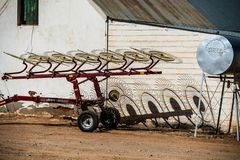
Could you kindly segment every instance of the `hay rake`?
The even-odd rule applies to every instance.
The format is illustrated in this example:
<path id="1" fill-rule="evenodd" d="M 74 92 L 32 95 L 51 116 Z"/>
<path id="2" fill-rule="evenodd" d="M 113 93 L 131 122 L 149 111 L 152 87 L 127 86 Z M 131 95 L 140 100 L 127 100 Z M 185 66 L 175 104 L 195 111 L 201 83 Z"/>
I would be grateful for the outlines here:
<path id="1" fill-rule="evenodd" d="M 139 50 L 134 48 L 131 50 L 120 50 L 114 51 L 96 50 L 91 53 L 89 53 L 79 50 L 70 51 L 65 54 L 54 51 L 49 51 L 41 55 L 33 53 L 28 53 L 18 57 L 10 53 L 3 52 L 10 56 L 21 60 L 24 66 L 22 70 L 3 74 L 2 80 L 27 79 L 54 78 L 65 78 L 68 82 L 72 83 L 75 96 L 75 99 L 45 97 L 35 96 L 34 92 L 29 92 L 29 96 L 23 96 L 15 95 L 2 100 L 0 100 L 0 106 L 13 102 L 22 101 L 32 101 L 38 103 L 44 102 L 49 103 L 71 104 L 75 106 L 75 110 L 78 115 L 78 127 L 83 131 L 92 132 L 98 127 L 99 121 L 107 128 L 116 128 L 120 120 L 120 114 L 118 110 L 112 107 L 105 107 L 104 102 L 109 99 L 103 96 L 100 89 L 99 82 L 103 81 L 112 76 L 123 76 L 157 74 L 161 74 L 161 71 L 152 71 L 153 67 L 157 65 L 161 60 L 169 62 L 171 61 L 175 61 L 175 58 L 169 54 L 164 54 L 159 51 L 153 51 Z M 93 84 L 97 98 L 94 100 L 82 99 L 79 85 L 87 81 L 91 81 Z M 133 68 L 135 62 L 149 63 L 144 67 Z M 89 109 L 89 106 L 98 106 L 101 111 L 99 114 L 93 110 Z M 118 66 L 114 68 L 108 67 L 111 62 Z"/>

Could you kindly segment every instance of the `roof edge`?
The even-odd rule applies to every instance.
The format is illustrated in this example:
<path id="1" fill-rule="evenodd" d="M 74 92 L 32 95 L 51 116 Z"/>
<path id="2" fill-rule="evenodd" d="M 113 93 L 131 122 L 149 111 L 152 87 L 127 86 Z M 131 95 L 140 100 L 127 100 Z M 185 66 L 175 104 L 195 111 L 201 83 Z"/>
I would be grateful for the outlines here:
<path id="1" fill-rule="evenodd" d="M 240 37 L 240 32 L 236 32 L 220 30 L 215 29 L 201 28 L 185 26 L 181 26 L 169 25 L 159 23 L 151 22 L 142 21 L 136 20 L 132 20 L 118 19 L 110 17 L 105 17 L 111 21 L 121 22 L 130 23 L 145 25 L 160 27 L 170 28 L 174 29 L 178 29 L 183 30 L 196 32 L 212 34 L 222 35 L 229 36 Z"/>
<path id="2" fill-rule="evenodd" d="M 99 6 L 92 0 L 88 0 L 89 4 L 97 11 L 104 20 L 107 20 L 107 16 Z"/>

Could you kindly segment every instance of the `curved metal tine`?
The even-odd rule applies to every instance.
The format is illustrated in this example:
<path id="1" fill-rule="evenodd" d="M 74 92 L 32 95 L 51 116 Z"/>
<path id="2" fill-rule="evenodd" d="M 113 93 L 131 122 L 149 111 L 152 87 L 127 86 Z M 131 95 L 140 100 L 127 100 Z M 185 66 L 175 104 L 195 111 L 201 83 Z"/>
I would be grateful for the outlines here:
<path id="1" fill-rule="evenodd" d="M 51 72 L 55 72 L 58 73 L 63 72 L 61 73 L 65 72 L 69 72 L 73 71 L 74 73 L 74 68 L 76 68 L 77 64 L 77 62 L 76 62 L 74 57 L 69 55 L 64 54 L 56 51 L 52 51 L 52 55 L 51 53 L 50 58 L 56 62 L 57 63 L 58 63 L 55 67 Z M 69 69 L 61 70 L 57 70 L 57 69 L 60 65 L 64 65 L 69 67 L 70 66 L 65 64 L 67 63 L 70 64 L 74 64 L 73 67 L 72 67 Z M 54 55 L 55 52 L 58 55 Z"/>
<path id="2" fill-rule="evenodd" d="M 74 64 L 72 68 L 64 70 L 56 71 L 57 72 L 68 72 L 73 71 L 74 73 L 74 68 L 76 68 L 77 64 L 75 57 L 74 57 L 70 55 L 59 53 L 61 52 L 53 51 L 61 55 L 65 58 L 66 58 L 66 57 L 71 59 L 71 61 L 69 62 L 64 62 L 67 63 L 73 63 Z"/>
<path id="3" fill-rule="evenodd" d="M 130 48 L 134 50 L 138 53 L 139 53 L 143 56 L 141 61 L 139 61 L 142 62 L 142 61 L 145 62 L 149 62 L 150 59 L 151 63 L 148 65 L 144 67 L 132 68 L 129 70 L 135 70 L 133 71 L 141 70 L 145 70 L 150 71 L 150 69 L 152 69 L 159 61 L 160 60 L 155 61 L 151 56 L 152 55 L 147 54 L 141 50 L 131 47 Z M 145 54 L 148 58 L 144 57 Z"/>
<path id="4" fill-rule="evenodd" d="M 65 59 L 66 57 L 71 59 L 71 62 L 64 62 L 64 61 L 63 59 L 63 63 L 70 63 L 74 61 L 74 57 L 73 57 L 69 55 L 58 52 L 53 50 L 53 52 L 58 53 L 56 54 L 62 55 Z"/>
<path id="5" fill-rule="evenodd" d="M 150 56 L 148 53 L 142 50 L 136 49 L 138 48 L 130 47 L 132 49 L 136 51 L 147 55 Z"/>
<path id="6" fill-rule="evenodd" d="M 81 53 L 79 54 L 84 54 L 82 55 L 86 62 L 86 63 L 93 64 L 98 63 L 102 63 L 100 60 L 98 55 L 92 54 L 81 50 L 77 50 Z"/>
<path id="7" fill-rule="evenodd" d="M 30 64 L 39 66 L 40 67 L 44 67 L 38 64 L 36 64 L 32 62 L 31 62 L 26 59 L 19 57 L 7 52 L 2 52 L 5 54 L 12 57 L 26 62 Z"/>
<path id="8" fill-rule="evenodd" d="M 120 49 L 116 50 L 116 52 L 120 52 L 120 53 L 124 54 L 124 56 L 128 59 L 133 60 L 131 61 L 141 62 L 145 62 L 149 61 L 149 57 L 147 55 L 140 52 L 134 50 L 124 49 Z"/>
<path id="9" fill-rule="evenodd" d="M 125 62 L 124 57 L 122 54 L 109 50 L 104 49 L 104 51 L 107 55 L 108 53 L 110 57 L 111 58 L 107 61 L 118 64 L 121 63 Z M 105 57 L 101 57 L 101 56 L 100 54 L 100 58 L 103 58 Z M 112 61 L 111 59 L 112 57 Z M 108 60 L 108 57 L 107 58 Z"/>
<path id="10" fill-rule="evenodd" d="M 94 50 L 90 52 L 94 53 L 92 54 L 97 54 L 99 59 L 102 63 L 102 64 L 103 65 L 99 66 L 98 70 L 100 73 L 102 69 L 103 70 L 104 67 L 109 66 L 107 65 L 111 62 L 106 58 L 104 56 L 104 58 L 99 54 L 104 53 L 109 54 L 107 52 L 100 50 Z"/>
<path id="11" fill-rule="evenodd" d="M 169 63 L 173 63 L 177 64 L 182 63 L 182 60 L 175 56 L 171 54 L 164 52 L 156 50 L 148 49 L 143 49 L 144 51 L 145 52 L 153 57 L 166 62 Z"/>
<path id="12" fill-rule="evenodd" d="M 152 65 L 154 64 L 154 60 L 148 55 L 146 54 L 142 54 L 144 53 L 135 50 L 135 51 L 130 50 L 126 50 L 123 52 L 124 54 L 127 58 L 132 60 L 131 63 L 128 64 L 125 68 L 125 69 L 130 67 L 131 64 L 135 62 L 140 62 L 145 63 L 150 61 L 151 59 L 151 63 L 148 65 L 144 67 L 134 68 L 130 68 L 130 71 L 135 70 L 133 71 L 141 70 L 145 70 L 149 71 L 150 70 Z"/>
<path id="13" fill-rule="evenodd" d="M 118 56 L 122 57 L 122 62 L 121 63 L 124 63 L 119 67 L 115 68 L 105 69 L 106 72 L 116 70 L 120 70 L 124 71 L 123 67 L 124 68 L 127 64 L 127 61 L 125 57 L 123 57 L 125 56 L 117 52 L 110 50 L 106 51 L 108 50 L 104 49 L 105 51 L 111 54 L 114 54 Z M 118 64 L 119 64 L 119 63 L 115 63 Z"/>
<path id="14" fill-rule="evenodd" d="M 77 62 L 84 62 L 76 58 L 75 58 L 75 55 L 76 53 L 80 52 L 78 50 L 71 50 L 67 52 L 66 56 L 68 56 L 73 58 L 73 61 L 77 61 Z M 75 53 L 75 54 L 74 53 Z"/>
<path id="15" fill-rule="evenodd" d="M 164 56 L 168 53 L 165 53 L 160 51 L 148 49 L 143 49 L 145 53 L 151 56 L 151 57 L 156 58 L 163 61 L 174 61 L 174 58 L 173 58 L 169 56 Z"/>
<path id="16" fill-rule="evenodd" d="M 2 52 L 5 54 L 15 58 L 23 61 L 23 65 L 26 66 L 21 70 L 16 72 L 12 72 L 4 73 L 4 76 L 1 78 L 4 80 L 10 79 L 12 77 L 10 75 L 23 73 L 28 67 L 28 66 L 25 60 L 16 56 L 6 52 Z"/>
<path id="17" fill-rule="evenodd" d="M 102 65 L 99 69 L 99 71 L 104 70 L 102 71 L 107 72 L 111 70 L 122 70 L 122 66 L 115 68 L 108 69 L 110 68 L 108 68 L 108 64 L 111 63 L 120 64 L 125 62 L 125 61 L 122 55 L 120 54 L 116 54 L 112 52 L 106 51 L 108 50 L 102 49 L 104 50 L 94 50 L 93 53 L 98 53 L 100 59 L 104 61 L 106 63 Z"/>
<path id="18" fill-rule="evenodd" d="M 118 52 L 123 55 L 124 59 L 126 62 L 127 63 L 123 66 L 122 70 L 125 71 L 128 67 L 129 69 L 129 65 L 130 66 L 135 62 L 131 59 L 127 58 L 125 54 L 124 55 L 124 51 L 127 51 L 127 49 L 118 49 L 114 51 L 117 52 Z"/>
<path id="19" fill-rule="evenodd" d="M 86 63 L 86 59 L 85 61 L 81 59 L 77 58 L 76 57 L 73 53 L 75 53 L 75 54 L 79 52 L 78 50 L 70 50 L 72 51 L 68 51 L 67 54 L 71 55 L 72 57 L 73 55 L 74 61 L 76 64 L 75 68 L 76 66 L 77 68 L 76 67 L 75 71 L 73 67 L 72 71 L 76 73 L 77 73 L 80 68 Z M 77 67 L 77 65 L 78 63 L 76 62 L 80 62 L 81 64 Z"/>
<path id="20" fill-rule="evenodd" d="M 20 59 L 21 58 L 28 60 L 30 62 L 35 63 L 35 65 L 34 65 L 27 71 L 26 71 L 29 75 L 28 74 L 29 77 L 35 73 L 31 71 L 36 67 L 37 67 L 37 65 L 41 62 L 39 61 L 41 60 L 37 59 L 38 60 L 30 58 L 33 54 L 30 54 L 28 51 L 26 54 L 20 55 Z"/>
<path id="21" fill-rule="evenodd" d="M 29 58 L 33 60 L 38 60 L 37 64 L 38 63 L 47 63 L 49 65 L 46 69 L 41 71 L 37 71 L 31 72 L 32 71 L 34 67 L 31 68 L 28 72 L 31 74 L 35 74 L 44 73 L 50 70 L 52 66 L 52 64 L 49 59 L 49 57 L 41 55 L 36 54 L 31 52 L 27 52 L 31 55 L 27 58 Z M 29 57 L 32 56 L 34 57 Z"/>
<path id="22" fill-rule="evenodd" d="M 54 51 L 47 51 L 43 53 L 49 58 L 49 61 L 57 63 L 57 66 L 61 65 L 66 66 L 70 66 L 64 63 L 62 62 L 64 61 L 55 60 L 57 59 L 48 54 L 56 52 L 54 53 L 60 53 L 58 52 L 57 52 L 53 50 Z M 61 52 L 60 54 L 62 54 Z"/>
<path id="23" fill-rule="evenodd" d="M 146 54 L 144 55 L 149 56 L 149 57 L 152 62 L 154 57 L 151 56 L 153 55 L 149 53 L 144 51 L 143 49 L 138 49 L 133 47 L 129 47 L 132 49 L 142 54 Z"/>
<path id="24" fill-rule="evenodd" d="M 96 56 L 97 60 L 95 61 L 93 58 L 91 63 L 87 58 L 85 62 L 86 63 L 88 63 L 92 65 L 95 63 L 95 64 L 98 63 L 98 66 L 92 69 L 86 69 L 80 70 L 80 68 L 77 70 L 79 73 L 84 72 L 82 73 L 90 71 L 95 71 L 99 69 L 102 65 L 102 61 L 100 60 L 98 56 Z M 90 56 L 91 55 L 93 55 L 89 53 L 81 50 L 79 48 L 78 51 L 82 53 Z M 86 57 L 90 58 L 88 56 Z"/>
<path id="25" fill-rule="evenodd" d="M 120 56 L 124 57 L 124 55 L 118 52 L 110 50 L 104 49 L 104 50 L 109 52 L 112 53 L 113 53 Z"/>
<path id="26" fill-rule="evenodd" d="M 73 67 L 69 68 L 71 69 L 61 70 L 55 71 L 56 69 L 56 67 L 54 71 L 59 73 L 62 72 L 72 72 L 70 71 L 75 72 L 74 69 L 75 67 L 76 69 L 77 63 L 74 59 L 73 63 L 74 63 Z"/>
<path id="27" fill-rule="evenodd" d="M 90 71 L 93 69 L 88 70 L 90 69 L 86 70 L 88 69 L 82 70 L 79 69 L 86 64 L 94 65 L 92 64 L 96 63 L 95 64 L 97 63 L 100 64 L 102 63 L 97 56 L 93 58 L 91 54 L 84 51 L 77 49 L 79 50 L 76 50 L 68 52 L 70 54 L 78 61 L 82 63 L 76 68 L 77 69 L 73 71 L 76 72 L 83 72 Z M 73 56 L 74 51 L 75 53 Z M 97 70 L 99 67 L 98 65 Z M 95 58 L 97 59 L 94 59 Z"/>
<path id="28" fill-rule="evenodd" d="M 124 55 L 128 58 L 134 61 L 139 62 L 148 62 L 150 60 L 148 55 L 144 54 L 140 52 L 130 50 L 126 50 L 125 52 L 124 50 Z"/>
<path id="29" fill-rule="evenodd" d="M 151 53 L 147 52 L 144 51 L 144 49 L 140 49 L 142 50 L 136 48 L 130 47 L 132 49 L 147 55 L 150 57 L 151 62 L 147 67 L 146 65 L 145 69 L 149 70 L 153 68 L 153 67 L 157 65 L 157 64 L 160 60 L 160 59 L 153 56 L 152 55 Z M 143 67 L 142 69 L 144 69 Z"/>
<path id="30" fill-rule="evenodd" d="M 48 63 L 49 59 L 49 57 L 41 55 L 39 55 L 35 53 L 31 52 L 27 52 L 27 53 L 36 57 L 36 58 L 40 58 L 36 60 L 39 60 L 40 63 Z"/>
<path id="31" fill-rule="evenodd" d="M 70 50 L 72 51 L 68 51 L 67 54 L 73 57 L 73 60 L 75 64 L 75 67 L 72 68 L 72 71 L 76 73 L 77 73 L 80 68 L 86 63 L 86 60 L 80 59 L 78 57 L 77 58 L 75 54 L 79 53 L 79 51 L 77 50 Z M 80 61 L 80 65 L 78 65 L 79 63 Z"/>
<path id="32" fill-rule="evenodd" d="M 39 64 L 42 63 L 49 63 L 48 61 L 48 57 L 42 56 L 31 52 L 27 52 L 27 54 L 24 54 L 19 57 L 26 59 L 30 62 L 37 64 L 33 66 L 29 71 L 36 67 L 37 66 L 41 66 L 43 68 L 47 68 Z M 24 57 L 24 56 L 29 56 L 25 58 Z"/>

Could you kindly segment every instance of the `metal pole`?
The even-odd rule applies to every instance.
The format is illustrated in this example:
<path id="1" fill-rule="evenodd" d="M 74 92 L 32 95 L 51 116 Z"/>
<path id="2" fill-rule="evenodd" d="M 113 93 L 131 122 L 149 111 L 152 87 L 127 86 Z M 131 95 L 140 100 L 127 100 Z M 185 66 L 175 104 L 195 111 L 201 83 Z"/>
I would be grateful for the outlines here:
<path id="1" fill-rule="evenodd" d="M 239 118 L 238 109 L 239 105 L 238 101 L 237 88 L 236 84 L 234 84 L 234 89 L 235 99 L 235 103 L 236 117 L 236 123 L 237 137 L 237 141 L 239 141 Z"/>
<path id="2" fill-rule="evenodd" d="M 198 136 L 197 135 L 198 124 L 199 120 L 200 112 L 200 107 L 202 100 L 203 85 L 204 80 L 205 76 L 204 72 L 202 72 L 201 82 L 200 93 L 200 97 L 198 102 L 198 106 L 196 118 L 195 123 L 195 128 L 194 137 Z"/>
<path id="3" fill-rule="evenodd" d="M 233 111 L 235 103 L 235 89 L 234 91 L 235 86 L 234 84 L 233 92 L 232 103 L 230 117 L 229 124 L 228 133 L 230 133 L 232 122 Z"/>
<path id="4" fill-rule="evenodd" d="M 208 88 L 208 84 L 206 79 L 206 75 L 204 79 L 204 80 L 206 87 L 206 89 L 209 100 L 208 106 L 210 110 L 212 116 L 213 122 L 214 127 L 216 125 L 215 120 L 215 119 L 214 116 L 215 118 L 213 111 L 211 103 L 212 104 L 211 100 L 212 102 L 212 98 L 210 98 L 209 89 Z"/>
<path id="5" fill-rule="evenodd" d="M 109 17 L 107 17 L 106 24 L 107 24 L 106 28 L 107 26 L 106 31 L 107 41 L 106 45 L 107 53 L 109 52 Z M 108 82 L 109 82 L 107 78 L 106 81 L 106 96 L 105 94 L 106 101 L 107 102 L 108 97 Z M 107 63 L 107 71 L 109 69 L 109 65 Z M 106 105 L 108 104 L 106 102 Z"/>
<path id="6" fill-rule="evenodd" d="M 219 108 L 218 117 L 216 131 L 216 136 L 218 134 L 220 121 L 221 112 L 222 108 L 223 100 L 224 92 L 225 88 L 226 76 L 224 76 L 223 83 L 223 85 L 221 95 L 220 105 Z"/>

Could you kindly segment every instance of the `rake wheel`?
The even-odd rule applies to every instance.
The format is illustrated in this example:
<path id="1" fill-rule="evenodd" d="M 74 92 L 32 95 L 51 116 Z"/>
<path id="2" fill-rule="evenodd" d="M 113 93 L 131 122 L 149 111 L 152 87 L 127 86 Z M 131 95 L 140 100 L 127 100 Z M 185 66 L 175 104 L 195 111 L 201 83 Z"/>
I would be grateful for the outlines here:
<path id="1" fill-rule="evenodd" d="M 120 122 L 120 115 L 119 111 L 115 108 L 111 107 L 107 107 L 103 109 L 100 116 L 100 120 L 103 125 L 107 128 L 113 129 L 117 128 L 117 127 Z"/>

